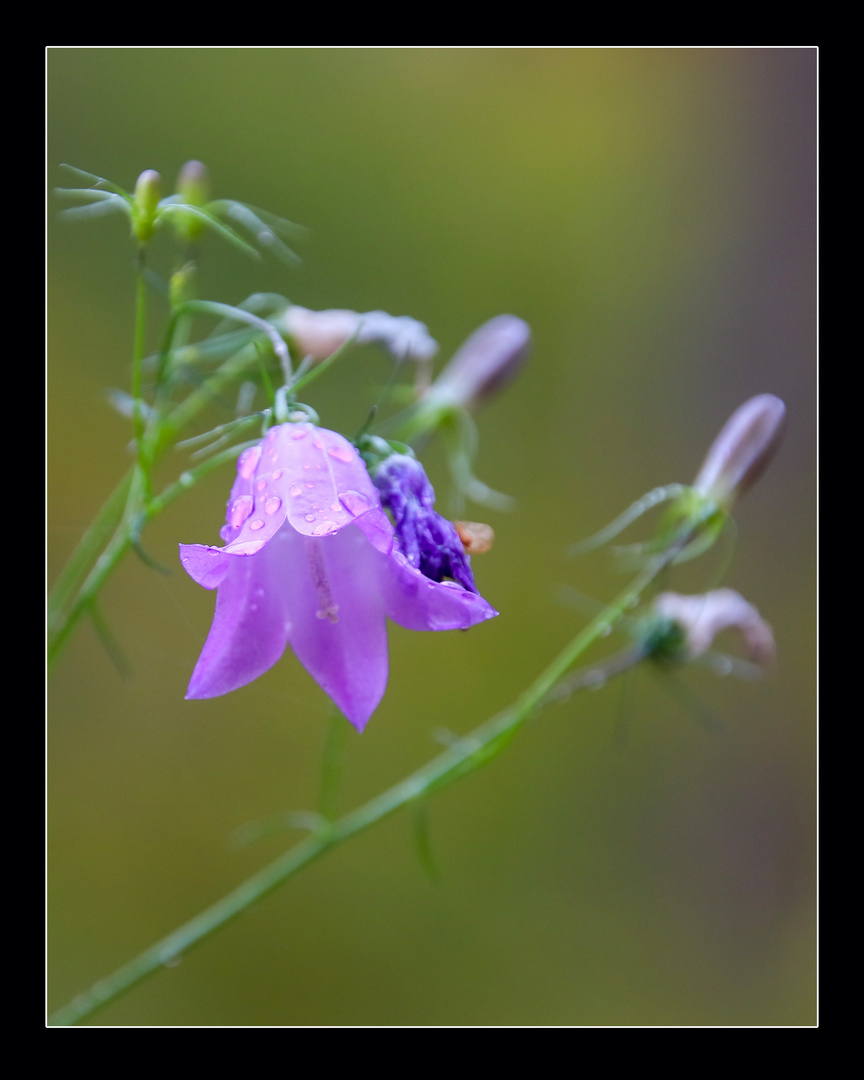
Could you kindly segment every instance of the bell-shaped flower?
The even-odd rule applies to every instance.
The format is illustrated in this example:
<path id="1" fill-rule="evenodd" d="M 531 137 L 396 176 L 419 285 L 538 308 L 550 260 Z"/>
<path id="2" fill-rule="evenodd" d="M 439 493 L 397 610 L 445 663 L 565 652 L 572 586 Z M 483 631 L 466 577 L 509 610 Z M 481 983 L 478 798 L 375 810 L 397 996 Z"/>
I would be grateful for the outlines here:
<path id="1" fill-rule="evenodd" d="M 340 435 L 307 423 L 287 423 L 271 428 L 262 442 L 241 454 L 221 534 L 226 546 L 180 545 L 183 568 L 203 587 L 218 590 L 213 624 L 189 684 L 187 699 L 221 696 L 254 680 L 277 662 L 289 644 L 306 669 L 358 730 L 362 730 L 384 694 L 388 676 L 387 616 L 406 628 L 420 630 L 464 629 L 498 614 L 476 591 L 450 579 L 449 564 L 430 576 L 404 552 L 357 449 Z"/>

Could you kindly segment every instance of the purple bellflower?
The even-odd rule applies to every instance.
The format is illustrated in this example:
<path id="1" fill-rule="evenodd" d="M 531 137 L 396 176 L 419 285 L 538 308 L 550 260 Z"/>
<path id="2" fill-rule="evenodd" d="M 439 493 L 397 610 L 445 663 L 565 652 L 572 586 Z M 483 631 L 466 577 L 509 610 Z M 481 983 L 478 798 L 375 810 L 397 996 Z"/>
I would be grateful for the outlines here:
<path id="1" fill-rule="evenodd" d="M 400 504 L 398 468 L 386 469 L 386 492 L 398 526 L 395 531 L 356 447 L 339 434 L 304 423 L 287 423 L 271 428 L 262 442 L 241 454 L 221 534 L 226 546 L 180 545 L 180 560 L 191 577 L 205 588 L 218 590 L 214 621 L 187 690 L 187 699 L 218 697 L 252 681 L 278 662 L 288 643 L 307 670 L 360 732 L 384 695 L 388 676 L 387 617 L 407 628 L 417 630 L 465 629 L 498 614 L 477 592 L 468 560 L 457 538 L 455 547 L 442 519 L 432 509 L 434 495 L 420 464 L 410 459 L 406 492 Z M 403 502 L 411 511 L 399 515 Z"/>
<path id="2" fill-rule="evenodd" d="M 478 593 L 464 545 L 454 525 L 434 511 L 435 493 L 420 462 L 406 455 L 394 454 L 386 459 L 375 471 L 374 482 L 383 504 L 391 513 L 399 546 L 409 563 L 429 579 L 439 582 L 446 577 L 454 580 L 471 593 Z"/>

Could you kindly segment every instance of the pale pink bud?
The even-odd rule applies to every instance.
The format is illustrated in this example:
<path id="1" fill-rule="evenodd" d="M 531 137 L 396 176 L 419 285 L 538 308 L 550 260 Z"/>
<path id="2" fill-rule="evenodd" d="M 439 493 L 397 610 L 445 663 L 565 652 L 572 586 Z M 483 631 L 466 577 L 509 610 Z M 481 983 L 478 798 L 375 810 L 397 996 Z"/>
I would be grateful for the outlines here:
<path id="1" fill-rule="evenodd" d="M 686 596 L 670 592 L 657 595 L 653 605 L 655 613 L 678 624 L 684 630 L 688 656 L 692 659 L 702 655 L 712 646 L 715 636 L 725 629 L 734 628 L 740 633 L 746 654 L 750 660 L 765 665 L 775 660 L 776 650 L 771 627 L 761 617 L 757 609 L 734 590 L 723 588 L 700 595 Z"/>
<path id="2" fill-rule="evenodd" d="M 178 177 L 177 190 L 183 202 L 198 207 L 205 205 L 209 198 L 209 176 L 207 168 L 201 161 L 191 160 L 184 164 Z"/>
<path id="3" fill-rule="evenodd" d="M 354 337 L 359 344 L 372 343 L 381 344 L 398 359 L 430 360 L 438 350 L 438 345 L 431 337 L 426 326 L 415 319 L 405 316 L 396 317 L 380 311 L 362 313 L 341 309 L 314 311 L 298 306 L 290 306 L 283 317 L 283 329 L 294 341 L 299 352 L 314 359 L 325 359 Z"/>
<path id="4" fill-rule="evenodd" d="M 786 408 L 782 400 L 772 394 L 762 394 L 748 400 L 733 413 L 710 448 L 693 486 L 697 491 L 719 503 L 730 503 L 756 481 L 775 454 L 784 433 Z"/>
<path id="5" fill-rule="evenodd" d="M 515 378 L 527 358 L 531 343 L 531 328 L 521 319 L 512 315 L 501 315 L 485 323 L 467 339 L 435 382 L 430 392 L 434 396 L 465 408 L 471 408 L 496 393 Z"/>

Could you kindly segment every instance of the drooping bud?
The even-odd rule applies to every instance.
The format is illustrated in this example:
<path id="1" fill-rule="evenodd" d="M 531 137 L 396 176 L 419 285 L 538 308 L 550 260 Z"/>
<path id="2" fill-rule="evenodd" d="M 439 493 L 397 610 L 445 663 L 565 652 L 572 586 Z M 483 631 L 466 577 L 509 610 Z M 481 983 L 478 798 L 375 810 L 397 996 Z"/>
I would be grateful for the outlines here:
<path id="1" fill-rule="evenodd" d="M 140 174 L 136 184 L 132 217 L 133 231 L 137 239 L 144 244 L 152 235 L 155 224 L 157 207 L 160 199 L 161 178 L 157 171 L 151 170 L 146 170 Z"/>
<path id="2" fill-rule="evenodd" d="M 383 345 L 396 359 L 429 360 L 437 353 L 438 346 L 424 324 L 408 316 L 396 317 L 381 311 L 362 313 L 341 309 L 314 311 L 298 306 L 290 306 L 284 314 L 282 324 L 285 333 L 293 339 L 299 352 L 316 360 L 325 359 L 354 337 L 358 344 L 373 343 Z"/>
<path id="3" fill-rule="evenodd" d="M 465 341 L 433 385 L 430 394 L 443 402 L 469 409 L 485 401 L 515 378 L 527 358 L 531 343 L 531 328 L 521 319 L 512 315 L 501 315 L 485 323 Z"/>
<path id="4" fill-rule="evenodd" d="M 446 578 L 452 579 L 472 593 L 478 592 L 470 565 L 470 559 L 454 525 L 434 510 L 435 492 L 420 462 L 406 455 L 392 454 L 378 466 L 372 478 L 383 505 L 392 515 L 396 539 L 400 550 L 410 564 L 432 581 L 439 582 Z"/>
<path id="5" fill-rule="evenodd" d="M 762 394 L 748 400 L 733 413 L 710 448 L 693 486 L 695 490 L 721 505 L 729 505 L 758 479 L 775 454 L 784 434 L 786 409 L 782 400 L 772 394 Z"/>
<path id="6" fill-rule="evenodd" d="M 684 646 L 687 658 L 692 659 L 700 656 L 710 649 L 717 634 L 726 629 L 733 628 L 739 630 L 748 658 L 756 663 L 765 664 L 774 661 L 776 649 L 771 627 L 761 617 L 757 609 L 734 590 L 723 588 L 700 595 L 686 596 L 670 592 L 662 593 L 656 597 L 653 607 L 654 613 L 677 624 L 684 632 Z"/>

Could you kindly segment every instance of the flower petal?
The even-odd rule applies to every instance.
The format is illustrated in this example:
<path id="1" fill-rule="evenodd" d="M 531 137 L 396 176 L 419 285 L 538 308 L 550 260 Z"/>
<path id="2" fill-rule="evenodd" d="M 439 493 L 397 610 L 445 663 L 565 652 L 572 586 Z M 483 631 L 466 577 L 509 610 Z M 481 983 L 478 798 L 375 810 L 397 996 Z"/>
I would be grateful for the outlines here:
<path id="1" fill-rule="evenodd" d="M 358 515 L 381 509 L 378 496 L 356 448 L 339 434 L 306 423 L 286 423 L 270 429 L 260 446 L 249 449 L 238 461 L 238 476 L 228 508 L 229 541 L 224 549 L 227 554 L 253 555 L 271 540 L 286 519 L 295 530 L 304 535 L 319 537 L 333 534 L 353 522 Z M 386 544 L 379 522 L 377 547 Z"/>
<path id="2" fill-rule="evenodd" d="M 374 549 L 359 529 L 349 528 L 324 538 L 304 537 L 286 527 L 275 538 L 282 551 L 283 574 L 279 585 L 286 609 L 291 615 L 287 638 L 301 663 L 360 732 L 385 693 L 388 674 L 386 623 L 383 600 L 378 584 L 378 560 L 386 558 Z"/>
<path id="3" fill-rule="evenodd" d="M 213 589 L 219 587 L 225 578 L 232 561 L 230 556 L 224 554 L 223 549 L 206 545 L 190 545 L 180 544 L 180 559 L 184 568 L 196 583 L 207 589 Z"/>
<path id="4" fill-rule="evenodd" d="M 428 578 L 418 569 L 414 568 L 403 554 L 394 548 L 389 556 L 379 555 L 379 579 L 387 615 L 401 626 L 413 630 L 433 630 L 464 629 L 499 615 L 478 593 L 470 592 L 454 581 L 436 582 Z"/>
<path id="5" fill-rule="evenodd" d="M 291 613 L 286 601 L 284 580 L 293 568 L 285 565 L 283 547 L 278 541 L 251 557 L 230 557 L 215 549 L 199 545 L 186 546 L 184 566 L 195 577 L 194 569 L 209 558 L 224 571 L 219 587 L 213 624 L 188 686 L 187 699 L 216 697 L 245 685 L 264 673 L 281 658 L 287 643 Z M 291 529 L 285 529 L 285 535 L 294 535 Z M 196 577 L 206 587 L 213 587 Z"/>

